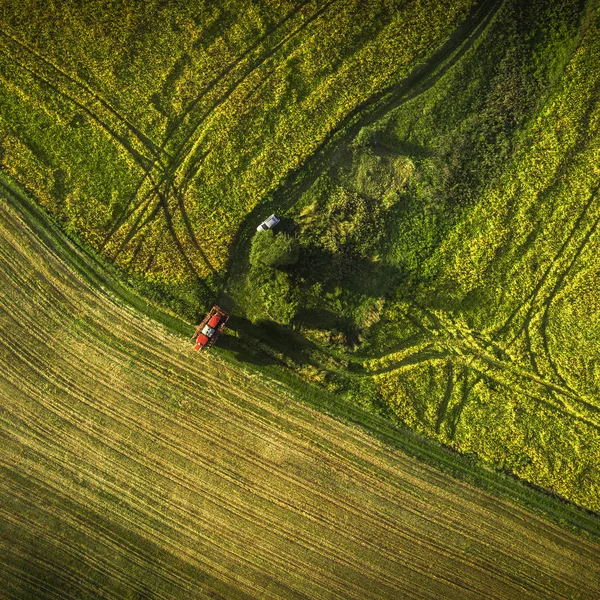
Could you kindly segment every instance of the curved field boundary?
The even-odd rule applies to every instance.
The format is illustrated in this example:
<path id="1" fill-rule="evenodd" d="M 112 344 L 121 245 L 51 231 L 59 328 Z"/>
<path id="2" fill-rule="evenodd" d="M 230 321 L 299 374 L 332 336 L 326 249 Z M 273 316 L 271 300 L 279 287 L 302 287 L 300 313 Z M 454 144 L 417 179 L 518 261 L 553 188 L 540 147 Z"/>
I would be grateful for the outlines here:
<path id="1" fill-rule="evenodd" d="M 0 373 L 2 448 L 0 570 L 13 597 L 123 597 L 134 594 L 165 598 L 211 597 L 216 598 L 536 598 L 594 598 L 600 575 L 600 545 L 572 534 L 383 445 L 368 434 L 319 413 L 294 400 L 284 388 L 271 386 L 218 360 L 193 353 L 189 344 L 107 295 L 87 273 L 72 268 L 54 249 L 69 256 L 80 254 L 51 233 L 39 239 L 11 206 L 0 204 L 0 274 L 0 357 L 9 368 Z"/>
<path id="2" fill-rule="evenodd" d="M 454 476 L 484 489 L 500 497 L 506 498 L 559 523 L 600 538 L 600 523 L 597 515 L 575 508 L 555 497 L 551 497 L 510 477 L 491 472 L 425 438 L 415 435 L 412 431 L 394 426 L 387 419 L 379 418 L 341 402 L 337 398 L 298 379 L 286 372 L 264 366 L 251 377 L 273 377 L 272 384 L 279 390 L 277 380 L 284 380 L 294 394 L 304 402 L 350 424 L 357 425 L 389 446 L 398 449 Z M 111 275 L 113 267 L 104 261 L 89 248 L 75 245 L 33 201 L 0 173 L 0 183 L 3 195 L 18 212 L 39 239 L 77 272 L 95 289 L 101 289 L 124 304 L 160 323 L 170 331 L 178 333 L 187 339 L 195 326 L 154 307 L 118 282 L 117 273 Z M 228 353 L 215 348 L 213 353 L 232 361 L 244 372 L 252 374 L 252 370 L 245 362 L 243 366 Z M 428 313 L 428 319 L 436 323 L 433 315 Z"/>

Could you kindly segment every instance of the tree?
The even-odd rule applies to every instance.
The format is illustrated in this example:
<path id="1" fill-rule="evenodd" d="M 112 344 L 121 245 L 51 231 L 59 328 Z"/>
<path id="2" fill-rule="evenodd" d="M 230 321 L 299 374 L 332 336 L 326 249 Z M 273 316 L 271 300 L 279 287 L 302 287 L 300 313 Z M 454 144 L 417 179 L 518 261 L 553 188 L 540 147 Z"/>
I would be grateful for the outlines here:
<path id="1" fill-rule="evenodd" d="M 265 320 L 269 320 L 283 325 L 289 324 L 296 314 L 298 303 L 296 295 L 287 273 L 276 270 L 262 268 L 250 270 L 248 281 L 246 285 L 245 306 L 248 317 L 254 322 Z"/>
<path id="2" fill-rule="evenodd" d="M 276 236 L 272 230 L 256 232 L 252 241 L 250 253 L 250 262 L 253 267 L 263 267 L 276 268 L 294 264 L 298 261 L 299 255 L 299 247 L 297 241 L 286 233 L 280 233 Z"/>

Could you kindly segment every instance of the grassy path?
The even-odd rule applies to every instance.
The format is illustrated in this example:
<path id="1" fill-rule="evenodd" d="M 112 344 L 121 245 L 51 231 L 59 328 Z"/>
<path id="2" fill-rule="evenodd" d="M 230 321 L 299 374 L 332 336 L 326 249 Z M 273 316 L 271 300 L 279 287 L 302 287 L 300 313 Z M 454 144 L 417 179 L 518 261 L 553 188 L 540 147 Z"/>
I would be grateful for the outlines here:
<path id="1" fill-rule="evenodd" d="M 548 598 L 594 598 L 600 586 L 600 545 L 561 529 L 387 447 L 366 434 L 296 402 L 284 389 L 232 368 L 214 355 L 197 355 L 186 342 L 124 304 L 64 259 L 78 255 L 50 233 L 45 239 L 35 235 L 4 199 L 0 207 L 0 356 L 4 367 L 0 375 L 2 450 L 0 564 L 9 597 L 296 598 Z"/>

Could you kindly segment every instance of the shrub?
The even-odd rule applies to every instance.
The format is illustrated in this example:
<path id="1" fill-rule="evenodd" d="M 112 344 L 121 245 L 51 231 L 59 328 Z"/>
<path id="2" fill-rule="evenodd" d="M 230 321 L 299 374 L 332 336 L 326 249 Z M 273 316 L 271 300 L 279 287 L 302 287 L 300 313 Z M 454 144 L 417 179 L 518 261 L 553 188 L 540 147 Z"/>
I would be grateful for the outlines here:
<path id="1" fill-rule="evenodd" d="M 275 236 L 273 230 L 268 230 L 256 233 L 252 241 L 250 256 L 250 263 L 254 268 L 263 267 L 276 268 L 288 265 L 293 265 L 298 261 L 299 253 L 299 247 L 297 241 L 287 234 L 281 233 Z"/>
<path id="2" fill-rule="evenodd" d="M 269 269 L 262 267 L 257 267 L 250 270 L 245 287 L 245 311 L 248 317 L 254 322 L 268 320 L 284 325 L 289 324 L 296 314 L 298 303 L 287 274 L 281 271 Z"/>

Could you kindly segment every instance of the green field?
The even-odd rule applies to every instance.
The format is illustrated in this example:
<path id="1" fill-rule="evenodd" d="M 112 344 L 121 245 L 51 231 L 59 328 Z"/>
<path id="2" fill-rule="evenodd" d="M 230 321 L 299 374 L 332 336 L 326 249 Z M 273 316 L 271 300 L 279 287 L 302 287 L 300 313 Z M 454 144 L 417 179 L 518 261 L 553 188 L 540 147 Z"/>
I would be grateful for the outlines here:
<path id="1" fill-rule="evenodd" d="M 436 83 L 427 89 L 403 87 L 354 135 L 344 136 L 317 176 L 296 197 L 286 216 L 298 224 L 301 259 L 289 272 L 288 295 L 299 308 L 291 324 L 315 346 L 313 365 L 299 364 L 298 369 L 348 398 L 399 420 L 420 432 L 594 510 L 600 510 L 600 397 L 598 303 L 599 144 L 600 88 L 600 23 L 596 7 L 565 3 L 504 2 L 468 43 L 469 47 L 451 67 L 443 64 L 430 76 Z M 232 289 L 242 312 L 256 277 L 251 271 L 245 284 Z"/>
<path id="2" fill-rule="evenodd" d="M 0 70 L 2 81 L 3 164 L 68 226 L 128 272 L 139 275 L 141 287 L 153 282 L 156 293 L 178 310 L 191 317 L 222 287 L 231 243 L 245 217 L 309 157 L 356 107 L 394 80 L 401 78 L 448 35 L 473 2 L 456 0 L 446 9 L 433 0 L 421 4 L 347 1 L 285 3 L 233 1 L 226 3 L 170 3 L 168 9 L 155 2 L 123 10 L 120 5 L 62 4 L 56 11 L 42 3 L 5 2 L 0 15 Z"/>
<path id="3" fill-rule="evenodd" d="M 562 523 L 576 524 L 595 539 L 579 536 L 391 448 L 390 443 L 412 443 L 391 430 L 386 445 L 359 427 L 346 425 L 309 407 L 286 387 L 233 367 L 215 356 L 197 355 L 188 342 L 120 300 L 120 292 L 87 256 L 66 241 L 16 189 L 4 183 L 0 206 L 0 355 L 4 368 L 0 373 L 2 443 L 0 453 L 0 572 L 3 598 L 222 598 L 296 598 L 417 599 L 595 598 L 600 585 L 600 526 L 597 519 L 563 506 Z"/>
<path id="4" fill-rule="evenodd" d="M 98 2 L 0 0 L 0 124 L 2 401 L 2 548 L 8 559 L 0 563 L 16 597 L 391 597 L 499 597 L 596 597 L 599 587 L 597 542 L 574 537 L 570 529 L 598 539 L 600 506 L 600 167 L 600 8 L 597 0 L 388 0 Z M 188 338 L 214 302 L 231 312 L 228 328 L 208 358 L 192 354 Z M 256 234 L 256 225 L 273 212 L 282 219 L 274 234 Z"/>

